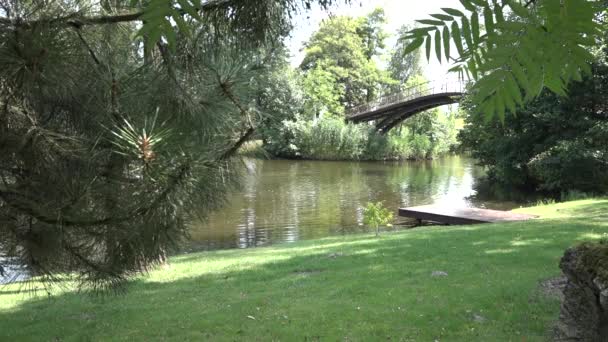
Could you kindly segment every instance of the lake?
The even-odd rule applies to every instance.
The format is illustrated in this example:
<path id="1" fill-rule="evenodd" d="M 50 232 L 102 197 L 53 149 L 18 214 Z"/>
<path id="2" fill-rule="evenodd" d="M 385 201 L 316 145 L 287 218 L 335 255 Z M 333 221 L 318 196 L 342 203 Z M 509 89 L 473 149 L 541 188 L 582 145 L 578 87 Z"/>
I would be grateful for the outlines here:
<path id="1" fill-rule="evenodd" d="M 369 202 L 383 201 L 385 206 L 394 211 L 397 222 L 407 220 L 396 215 L 398 207 L 434 204 L 457 206 L 471 206 L 494 209 L 511 209 L 520 205 L 513 202 L 475 200 L 475 186 L 485 171 L 470 158 L 454 156 L 429 161 L 393 162 L 344 162 L 244 159 L 247 171 L 244 177 L 241 189 L 231 194 L 226 205 L 211 215 L 206 221 L 193 224 L 191 228 L 191 250 L 202 250 L 232 248 L 246 248 L 305 239 L 312 239 L 335 235 L 369 231 L 363 224 L 363 207 Z"/>

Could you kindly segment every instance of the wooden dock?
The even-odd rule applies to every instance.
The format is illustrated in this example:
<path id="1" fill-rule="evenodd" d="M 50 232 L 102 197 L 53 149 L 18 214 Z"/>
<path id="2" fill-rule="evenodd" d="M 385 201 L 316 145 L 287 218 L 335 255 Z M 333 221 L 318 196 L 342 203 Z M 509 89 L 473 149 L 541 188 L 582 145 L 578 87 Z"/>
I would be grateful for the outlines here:
<path id="1" fill-rule="evenodd" d="M 462 225 L 484 223 L 490 223 L 516 221 L 522 221 L 535 218 L 538 216 L 516 213 L 509 211 L 504 211 L 474 208 L 455 208 L 443 206 L 429 205 L 420 206 L 404 208 L 399 208 L 399 216 L 407 217 L 417 219 L 419 222 L 424 221 L 429 221 L 451 225 Z"/>

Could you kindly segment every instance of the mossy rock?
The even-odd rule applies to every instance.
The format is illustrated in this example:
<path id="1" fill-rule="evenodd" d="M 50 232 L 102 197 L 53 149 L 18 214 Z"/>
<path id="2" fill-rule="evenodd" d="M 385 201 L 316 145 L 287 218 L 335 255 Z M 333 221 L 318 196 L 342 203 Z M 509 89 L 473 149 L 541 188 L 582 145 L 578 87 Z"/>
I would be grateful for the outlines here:
<path id="1" fill-rule="evenodd" d="M 608 241 L 601 241 L 597 243 L 585 243 L 567 250 L 561 260 L 560 267 L 566 276 L 567 280 L 559 320 L 555 327 L 554 341 L 608 341 Z"/>

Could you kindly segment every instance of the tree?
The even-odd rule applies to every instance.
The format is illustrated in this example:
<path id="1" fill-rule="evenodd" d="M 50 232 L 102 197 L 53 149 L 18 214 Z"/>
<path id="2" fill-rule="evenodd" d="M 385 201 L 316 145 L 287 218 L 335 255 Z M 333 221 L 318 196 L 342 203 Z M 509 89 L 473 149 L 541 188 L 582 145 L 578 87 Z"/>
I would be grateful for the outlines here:
<path id="1" fill-rule="evenodd" d="M 500 1 L 478 0 L 460 0 L 467 13 L 453 8 L 444 8 L 441 13 L 431 15 L 432 19 L 418 20 L 424 27 L 413 29 L 406 38 L 413 40 L 405 52 L 412 52 L 424 44 L 428 60 L 433 49 L 438 60 L 453 61 L 455 65 L 452 70 L 472 77 L 475 81 L 470 91 L 479 111 L 490 117 L 497 116 L 503 121 L 506 111 L 513 113 L 538 96 L 545 87 L 561 96 L 566 95 L 566 87 L 570 82 L 582 80 L 583 75 L 591 73 L 589 62 L 594 59 L 588 48 L 596 46 L 604 31 L 602 21 L 605 16 L 605 4 L 601 1 L 577 0 L 564 1 L 556 0 L 523 1 L 517 0 Z M 451 51 L 451 40 L 456 47 L 456 51 Z"/>
<path id="2" fill-rule="evenodd" d="M 418 50 L 404 55 L 404 51 L 409 43 L 406 39 L 400 39 L 408 35 L 406 34 L 411 31 L 412 27 L 408 25 L 404 25 L 399 28 L 396 36 L 400 37 L 393 48 L 388 65 L 388 72 L 393 79 L 399 82 L 398 84 L 391 87 L 391 92 L 397 92 L 404 88 L 410 78 L 414 76 L 422 73 L 422 67 L 420 63 L 421 56 Z"/>
<path id="3" fill-rule="evenodd" d="M 379 236 L 379 227 L 382 225 L 388 225 L 393 218 L 393 213 L 389 210 L 383 206 L 382 202 L 373 203 L 369 202 L 363 212 L 364 219 L 363 223 L 376 230 L 376 236 Z"/>
<path id="4" fill-rule="evenodd" d="M 582 82 L 574 82 L 568 88 L 569 97 L 564 98 L 545 90 L 541 95 L 511 116 L 506 117 L 504 123 L 489 121 L 474 108 L 477 104 L 470 101 L 465 101 L 463 107 L 467 109 L 465 129 L 461 131 L 460 136 L 463 145 L 472 151 L 473 156 L 483 165 L 488 167 L 488 176 L 493 183 L 530 190 L 538 190 L 550 193 L 556 196 L 573 191 L 592 193 L 604 193 L 608 190 L 608 118 L 606 110 L 608 105 L 608 66 L 605 53 L 597 53 L 596 61 L 592 65 L 592 75 L 585 77 Z"/>
<path id="5" fill-rule="evenodd" d="M 379 55 L 385 47 L 385 41 L 388 36 L 383 27 L 386 23 L 385 13 L 382 8 L 377 8 L 367 15 L 367 16 L 359 18 L 359 23 L 357 33 L 361 38 L 365 47 L 365 55 L 368 60 L 370 60 L 374 57 Z"/>
<path id="6" fill-rule="evenodd" d="M 309 101 L 313 103 L 310 107 L 317 109 L 322 108 L 328 110 L 331 114 L 340 115 L 343 108 L 353 107 L 373 100 L 384 85 L 393 83 L 387 73 L 378 67 L 374 58 L 384 45 L 385 35 L 382 30 L 384 16 L 382 10 L 376 10 L 369 15 L 359 19 L 345 16 L 331 18 L 323 22 L 318 30 L 305 45 L 305 56 L 300 66 L 304 73 L 305 88 L 312 91 Z M 339 96 L 340 111 L 336 106 L 335 97 Z M 322 86 L 320 90 L 315 90 L 318 85 Z"/>
<path id="7" fill-rule="evenodd" d="M 76 272 L 82 284 L 105 288 L 122 285 L 128 276 L 143 271 L 160 262 L 187 237 L 187 226 L 193 215 L 204 215 L 221 204 L 225 193 L 237 180 L 238 170 L 230 160 L 237 149 L 251 136 L 264 116 L 256 110 L 256 92 L 251 90 L 252 79 L 263 82 L 259 71 L 244 52 L 268 44 L 269 37 L 277 37 L 286 32 L 289 14 L 297 1 L 208 1 L 195 8 L 188 7 L 189 1 L 170 2 L 153 0 L 143 4 L 137 1 L 102 1 L 99 6 L 86 0 L 58 1 L 0 1 L 0 263 L 14 257 L 33 274 L 53 280 L 58 274 Z M 142 41 L 131 39 L 143 22 Z"/>
<path id="8" fill-rule="evenodd" d="M 322 113 L 329 113 L 338 116 L 344 115 L 344 107 L 340 100 L 344 98 L 344 87 L 340 87 L 336 75 L 330 71 L 330 67 L 319 64 L 312 69 L 308 70 L 302 80 L 302 88 L 306 97 L 306 113 L 310 113 L 316 117 Z"/>

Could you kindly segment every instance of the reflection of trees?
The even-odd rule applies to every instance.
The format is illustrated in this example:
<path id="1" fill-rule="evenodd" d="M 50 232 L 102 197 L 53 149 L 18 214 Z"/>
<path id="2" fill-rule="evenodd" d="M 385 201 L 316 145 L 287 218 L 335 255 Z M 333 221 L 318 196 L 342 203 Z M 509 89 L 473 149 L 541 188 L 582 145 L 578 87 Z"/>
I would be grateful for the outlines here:
<path id="1" fill-rule="evenodd" d="M 359 225 L 361 220 L 358 210 L 371 201 L 384 201 L 385 205 L 395 211 L 401 206 L 427 204 L 450 195 L 462 199 L 461 192 L 471 190 L 474 168 L 470 160 L 456 157 L 451 157 L 433 161 L 396 163 L 360 162 L 295 161 L 273 160 L 247 160 L 248 165 L 255 171 L 245 175 L 242 190 L 232 195 L 226 207 L 212 215 L 207 222 L 194 225 L 191 236 L 205 248 L 250 247 L 273 242 L 315 238 L 365 229 Z"/>

